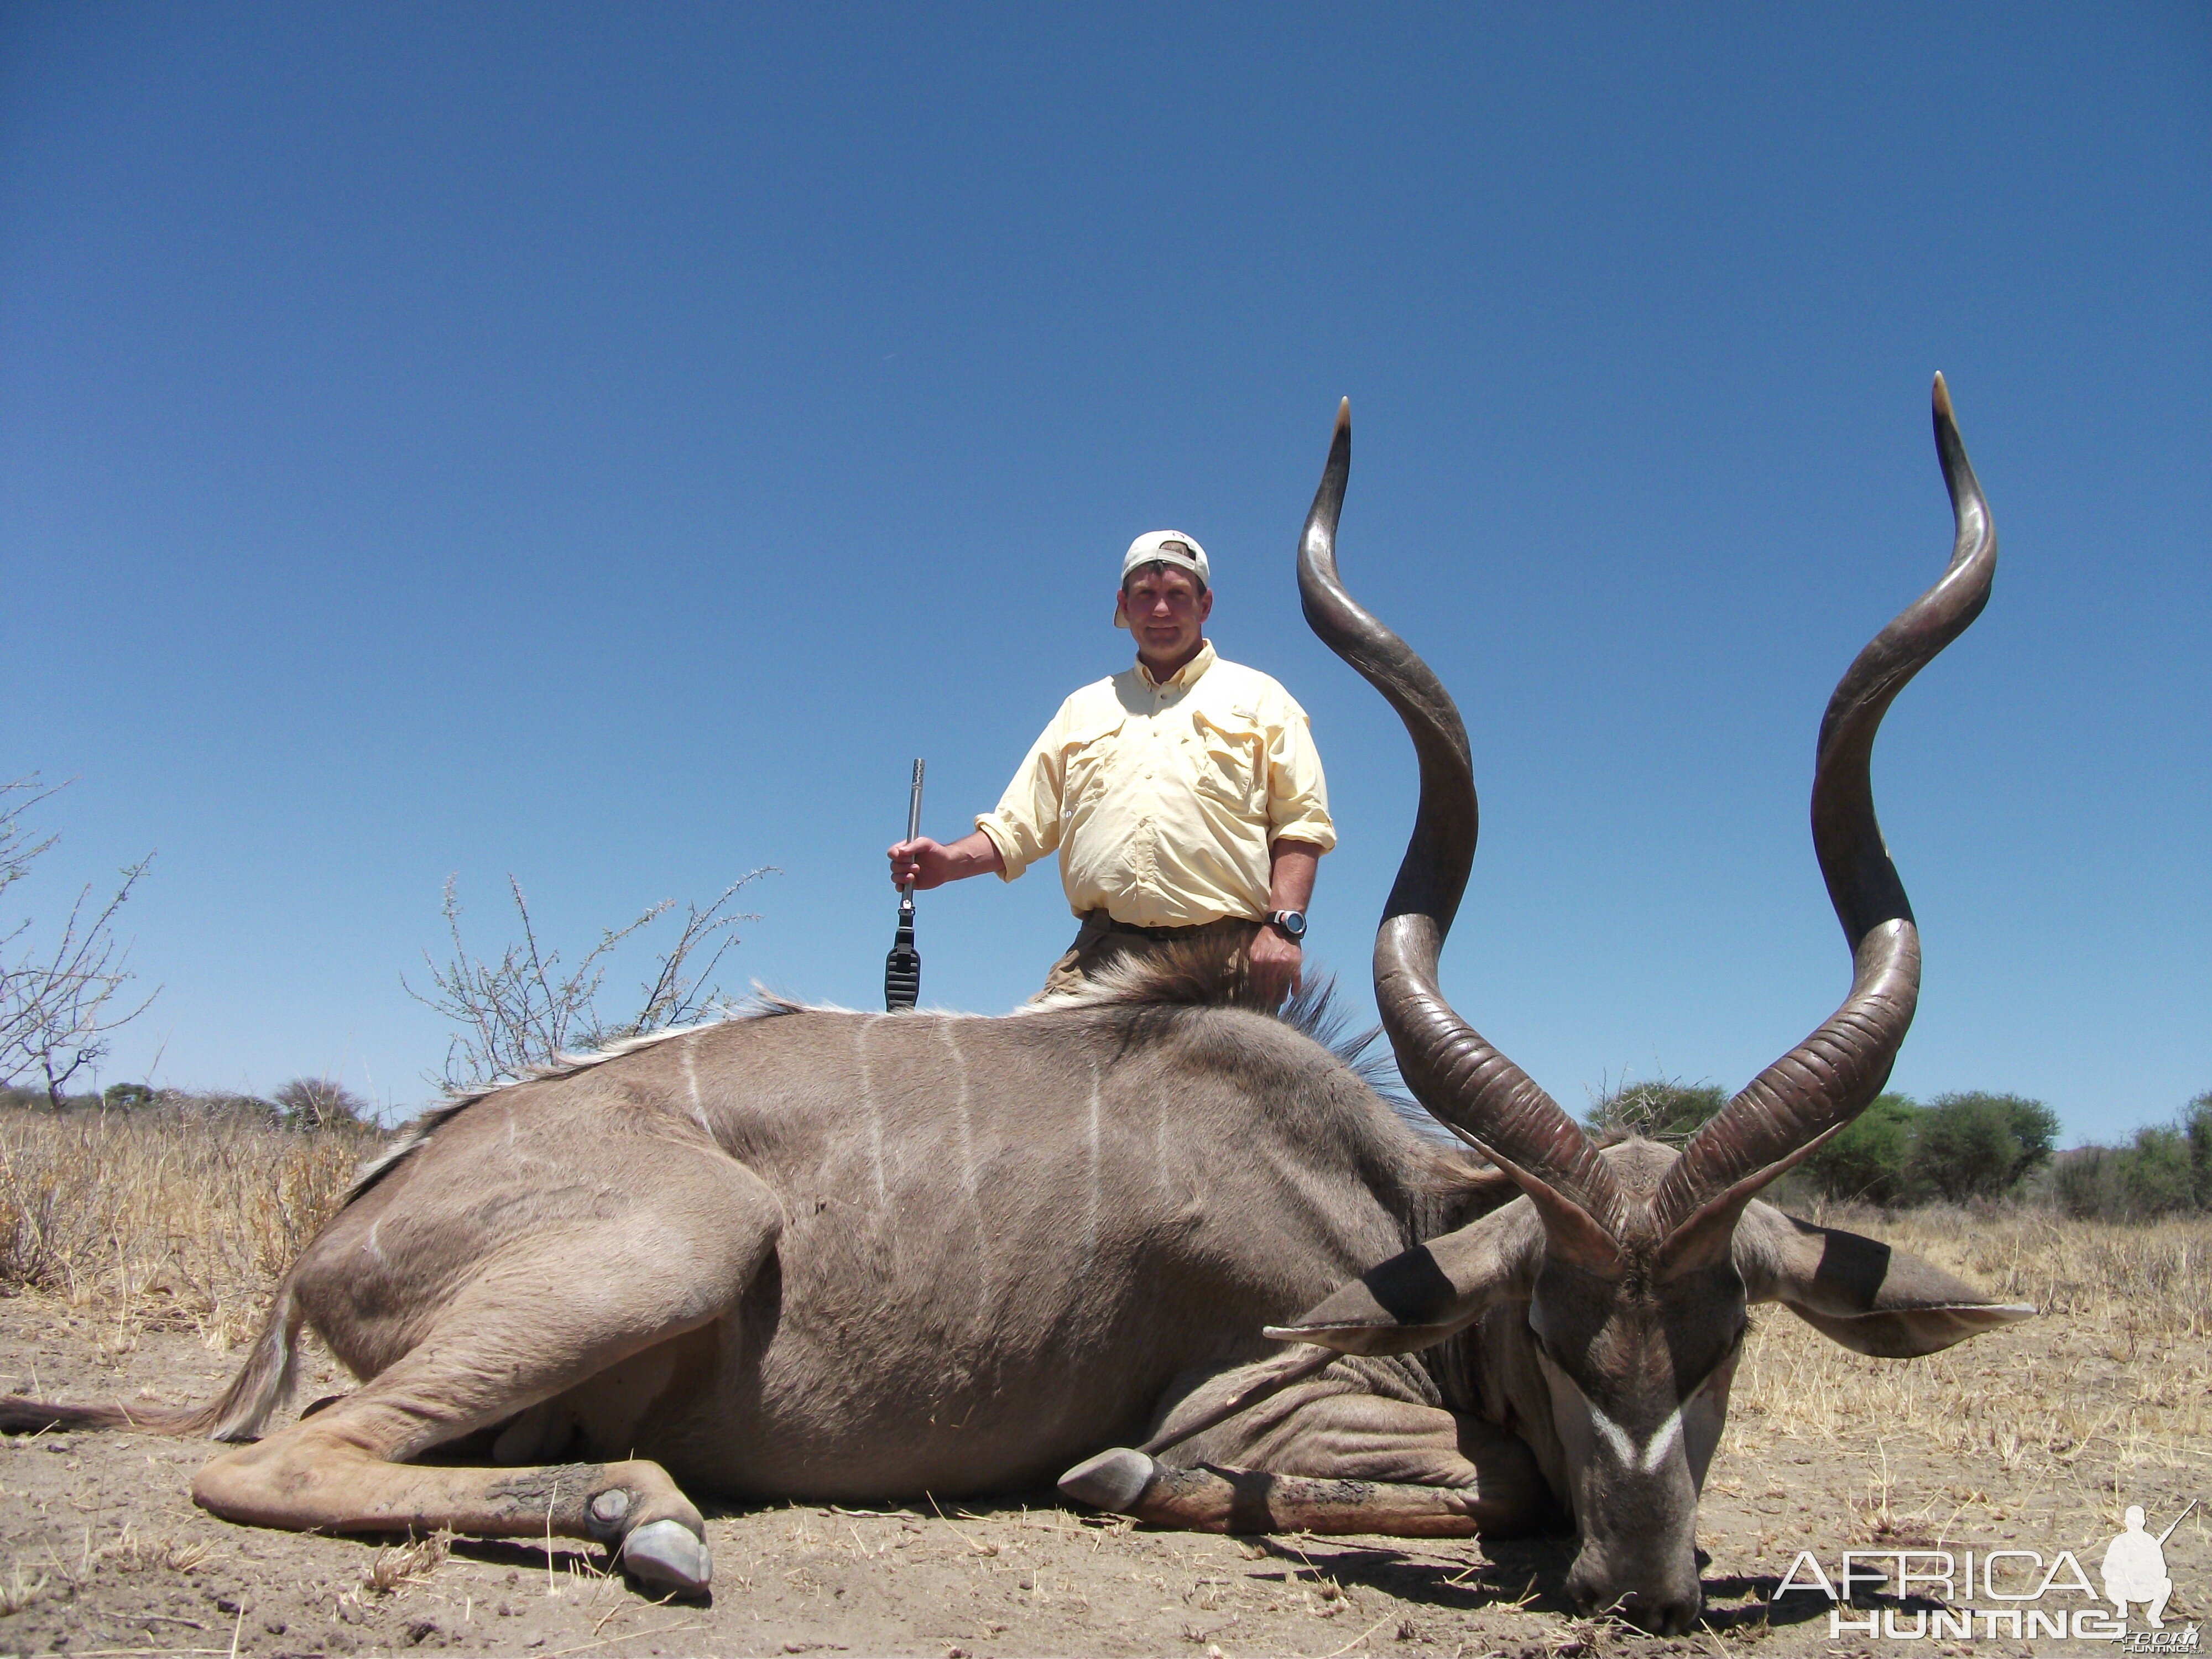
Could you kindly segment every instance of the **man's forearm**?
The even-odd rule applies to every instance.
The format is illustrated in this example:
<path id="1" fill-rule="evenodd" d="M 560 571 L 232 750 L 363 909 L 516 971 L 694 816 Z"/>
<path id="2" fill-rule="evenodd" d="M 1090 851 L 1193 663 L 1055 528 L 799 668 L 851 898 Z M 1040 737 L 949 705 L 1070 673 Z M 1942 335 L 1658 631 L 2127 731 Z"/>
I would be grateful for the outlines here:
<path id="1" fill-rule="evenodd" d="M 1310 842 L 1284 839 L 1272 844 L 1269 909 L 1304 912 L 1309 907 L 1315 884 L 1318 862 L 1323 849 Z"/>
<path id="2" fill-rule="evenodd" d="M 995 842 L 980 829 L 956 842 L 944 846 L 943 852 L 948 866 L 945 879 L 953 880 L 1002 871 L 1005 864 Z"/>
<path id="3" fill-rule="evenodd" d="M 1303 955 L 1301 943 L 1278 927 L 1264 926 L 1257 929 L 1250 946 L 1249 961 L 1254 985 L 1273 1006 L 1297 989 L 1301 979 Z M 1285 838 L 1272 844 L 1269 910 L 1304 912 L 1310 903 L 1319 859 L 1323 849 L 1311 843 Z"/>

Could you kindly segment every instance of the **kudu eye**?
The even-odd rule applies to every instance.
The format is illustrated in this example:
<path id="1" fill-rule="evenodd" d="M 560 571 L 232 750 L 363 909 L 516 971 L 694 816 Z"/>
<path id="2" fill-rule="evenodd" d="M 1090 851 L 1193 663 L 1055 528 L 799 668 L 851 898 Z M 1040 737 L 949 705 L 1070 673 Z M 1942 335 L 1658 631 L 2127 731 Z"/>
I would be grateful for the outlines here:
<path id="1" fill-rule="evenodd" d="M 1529 1334 L 1541 1365 L 1546 1369 L 1556 1374 L 1579 1395 L 1583 1392 L 1582 1386 L 1564 1362 L 1557 1351 L 1542 1334 L 1530 1327 Z"/>
<path id="2" fill-rule="evenodd" d="M 1702 1392 L 1736 1358 L 1751 1328 L 1747 1316 L 1737 1327 L 1731 1337 L 1715 1359 L 1685 1395 L 1685 1400 Z"/>

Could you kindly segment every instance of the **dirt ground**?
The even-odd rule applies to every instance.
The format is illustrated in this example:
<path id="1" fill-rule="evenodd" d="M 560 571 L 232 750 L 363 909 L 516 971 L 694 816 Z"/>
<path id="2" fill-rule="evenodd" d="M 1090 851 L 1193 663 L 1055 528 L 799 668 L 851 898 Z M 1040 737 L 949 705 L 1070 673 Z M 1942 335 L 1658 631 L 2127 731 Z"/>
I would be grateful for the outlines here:
<path id="1" fill-rule="evenodd" d="M 453 1647 L 545 1658 L 823 1652 L 969 1659 L 1018 1655 L 1475 1656 L 2098 1651 L 2100 1644 L 1979 1635 L 1971 1643 L 1831 1638 L 1825 1596 L 1773 1592 L 1799 1549 L 1811 1549 L 1832 1573 L 1843 1547 L 2074 1550 L 2093 1577 L 2126 1504 L 2144 1505 L 2155 1531 L 2200 1493 L 2212 1442 L 2212 1325 L 2205 1226 L 2100 1231 L 2030 1218 L 1997 1225 L 1936 1218 L 1911 1222 L 1902 1242 L 2046 1310 L 2042 1318 L 1917 1363 L 1874 1362 L 1844 1353 L 1778 1310 L 1763 1311 L 1699 1517 L 1708 1616 L 1690 1637 L 1662 1642 L 1611 1620 L 1571 1618 L 1559 1596 L 1572 1543 L 1209 1537 L 1153 1532 L 1060 1507 L 1048 1492 L 986 1506 L 708 1510 L 717 1580 L 712 1604 L 655 1604 L 599 1570 L 588 1551 L 459 1540 L 368 1541 L 252 1531 L 201 1515 L 185 1494 L 206 1443 L 80 1432 L 0 1443 L 0 1654 L 368 1654 Z M 188 1316 L 32 1293 L 0 1301 L 0 1389 L 70 1399 L 204 1400 L 232 1369 L 224 1333 Z M 2167 1540 L 2172 1630 L 2212 1612 L 2212 1550 L 2202 1508 Z M 325 1362 L 303 1377 L 302 1401 L 347 1386 Z"/>

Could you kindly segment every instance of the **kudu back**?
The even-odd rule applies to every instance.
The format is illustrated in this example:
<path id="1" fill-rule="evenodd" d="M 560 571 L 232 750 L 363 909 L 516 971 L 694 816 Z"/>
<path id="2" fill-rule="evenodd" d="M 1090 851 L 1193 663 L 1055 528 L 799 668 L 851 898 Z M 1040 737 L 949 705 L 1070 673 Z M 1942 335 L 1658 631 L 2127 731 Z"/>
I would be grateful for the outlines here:
<path id="1" fill-rule="evenodd" d="M 1775 1300 L 1863 1352 L 1907 1358 L 2025 1315 L 1881 1244 L 1785 1218 L 1753 1195 L 1863 1108 L 1885 1079 L 1917 991 L 1917 936 L 1874 819 L 1866 762 L 1881 713 L 1911 675 L 1969 623 L 1986 596 L 1996 544 L 1938 379 L 1936 439 L 1959 522 L 1951 568 L 1852 665 L 1823 722 L 1813 801 L 1815 846 L 1855 958 L 1850 998 L 1679 1152 L 1638 1140 L 1601 1148 L 1442 999 L 1435 963 L 1471 869 L 1478 810 L 1465 732 L 1450 697 L 1411 649 L 1351 599 L 1336 576 L 1334 536 L 1351 461 L 1348 409 L 1341 410 L 1297 560 L 1309 621 L 1402 715 L 1420 763 L 1420 804 L 1376 944 L 1375 994 L 1407 1086 L 1458 1141 L 1420 1133 L 1297 1019 L 1243 1006 L 1230 962 L 1200 946 L 1018 1016 L 874 1015 L 777 1005 L 754 1017 L 638 1041 L 441 1107 L 369 1175 L 285 1276 L 255 1349 L 221 1400 L 190 1411 L 0 1401 L 0 1429 L 106 1426 L 236 1440 L 196 1479 L 196 1500 L 226 1518 L 289 1528 L 596 1539 L 653 1589 L 702 1593 L 712 1579 L 705 1523 L 684 1488 L 741 1499 L 878 1499 L 1015 1490 L 1060 1473 L 1067 1495 L 1164 1526 L 1445 1535 L 1524 1529 L 1571 1516 L 1582 1537 L 1569 1590 L 1666 1631 L 1696 1617 L 1693 1519 L 1751 1303 Z M 362 1382 L 272 1432 L 307 1324 Z"/>

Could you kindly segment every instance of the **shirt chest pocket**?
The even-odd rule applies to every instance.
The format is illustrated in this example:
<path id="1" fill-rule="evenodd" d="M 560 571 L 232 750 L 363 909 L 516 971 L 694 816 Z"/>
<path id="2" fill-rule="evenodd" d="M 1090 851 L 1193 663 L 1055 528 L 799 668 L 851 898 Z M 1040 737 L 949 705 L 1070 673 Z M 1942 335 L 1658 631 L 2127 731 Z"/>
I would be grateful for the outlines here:
<path id="1" fill-rule="evenodd" d="M 1194 788 L 1201 796 L 1248 815 L 1264 806 L 1266 733 L 1255 714 L 1232 708 L 1225 712 L 1194 711 L 1190 737 Z"/>
<path id="2" fill-rule="evenodd" d="M 1085 798 L 1102 787 L 1113 769 L 1114 757 L 1127 716 L 1122 714 L 1083 726 L 1067 735 L 1061 746 L 1063 781 L 1060 803 L 1062 820 L 1071 817 Z"/>

